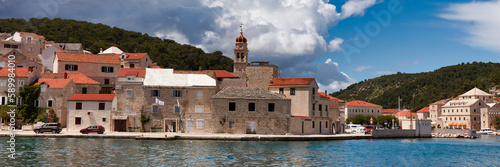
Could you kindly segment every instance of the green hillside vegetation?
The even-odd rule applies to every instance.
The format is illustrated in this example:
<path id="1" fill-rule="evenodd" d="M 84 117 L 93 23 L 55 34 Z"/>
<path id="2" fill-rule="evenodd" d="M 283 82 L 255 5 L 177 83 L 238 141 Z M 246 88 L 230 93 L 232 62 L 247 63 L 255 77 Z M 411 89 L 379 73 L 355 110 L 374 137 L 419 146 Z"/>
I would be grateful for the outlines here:
<path id="1" fill-rule="evenodd" d="M 398 108 L 397 100 L 399 95 L 402 100 L 401 104 L 402 108 L 409 108 L 414 112 L 438 100 L 452 97 L 456 97 L 475 87 L 487 92 L 491 87 L 500 84 L 500 63 L 492 63 L 474 62 L 472 63 L 463 63 L 458 65 L 443 67 L 434 71 L 414 74 L 399 73 L 391 75 L 387 75 L 367 80 L 351 85 L 345 89 L 331 94 L 333 96 L 347 101 L 358 100 L 362 100 L 381 105 L 385 108 Z"/>
<path id="2" fill-rule="evenodd" d="M 198 70 L 199 65 L 204 69 L 232 71 L 233 60 L 223 55 L 219 50 L 212 53 L 205 53 L 202 49 L 189 45 L 182 45 L 170 39 L 162 39 L 138 32 L 130 31 L 115 27 L 111 27 L 103 24 L 95 24 L 83 21 L 68 20 L 59 18 L 51 19 L 46 18 L 40 19 L 33 18 L 28 21 L 21 19 L 0 19 L 0 32 L 12 32 L 19 31 L 36 33 L 43 36 L 49 41 L 53 41 L 59 43 L 82 43 L 84 49 L 97 54 L 101 48 L 105 49 L 113 45 L 121 49 L 125 52 L 134 53 L 148 53 L 153 61 L 157 61 L 159 66 L 167 68 L 171 68 L 179 70 Z"/>

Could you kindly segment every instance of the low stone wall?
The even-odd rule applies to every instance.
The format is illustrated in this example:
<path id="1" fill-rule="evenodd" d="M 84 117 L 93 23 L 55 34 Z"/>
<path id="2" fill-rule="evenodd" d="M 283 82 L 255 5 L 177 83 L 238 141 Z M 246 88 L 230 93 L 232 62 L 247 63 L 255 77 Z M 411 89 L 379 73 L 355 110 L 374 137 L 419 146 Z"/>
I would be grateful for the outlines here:
<path id="1" fill-rule="evenodd" d="M 22 131 L 33 131 L 34 129 L 34 125 L 23 125 L 22 127 Z"/>
<path id="2" fill-rule="evenodd" d="M 373 130 L 372 132 L 372 136 L 375 138 L 414 138 L 419 136 L 415 136 L 416 131 L 414 130 L 403 130 L 397 129 L 393 130 L 388 129 L 384 130 Z"/>
<path id="3" fill-rule="evenodd" d="M 432 131 L 432 137 L 435 138 L 476 138 L 476 134 L 471 131 L 473 130 L 457 129 L 435 129 L 433 130 Z"/>

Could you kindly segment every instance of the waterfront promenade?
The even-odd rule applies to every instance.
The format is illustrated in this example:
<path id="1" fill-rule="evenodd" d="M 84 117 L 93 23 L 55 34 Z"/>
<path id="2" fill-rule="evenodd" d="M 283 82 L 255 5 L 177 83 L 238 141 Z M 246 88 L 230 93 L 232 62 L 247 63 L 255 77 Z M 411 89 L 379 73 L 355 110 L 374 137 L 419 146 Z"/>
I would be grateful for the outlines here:
<path id="1" fill-rule="evenodd" d="M 365 139 L 372 139 L 372 135 L 358 134 L 342 134 L 320 135 L 273 135 L 251 134 L 197 134 L 175 133 L 165 133 L 159 132 L 155 133 L 147 132 L 106 132 L 103 134 L 82 134 L 78 132 L 68 132 L 63 130 L 60 134 L 44 133 L 37 134 L 37 133 L 30 131 L 26 131 L 16 130 L 15 133 L 16 137 L 20 137 L 65 138 L 107 138 L 126 139 L 149 140 L 223 140 L 246 141 L 310 141 L 333 140 Z M 8 131 L 0 131 L 0 137 L 8 137 L 11 133 Z"/>

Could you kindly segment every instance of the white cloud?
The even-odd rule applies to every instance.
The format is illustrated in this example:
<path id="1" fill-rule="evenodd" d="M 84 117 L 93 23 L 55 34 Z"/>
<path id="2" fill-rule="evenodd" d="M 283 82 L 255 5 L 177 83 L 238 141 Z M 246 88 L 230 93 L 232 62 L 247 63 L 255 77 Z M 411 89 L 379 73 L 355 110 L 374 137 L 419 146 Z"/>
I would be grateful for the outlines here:
<path id="1" fill-rule="evenodd" d="M 376 71 L 375 74 L 384 75 L 392 74 L 396 72 L 395 71 L 391 71 L 387 70 L 388 71 Z"/>
<path id="2" fill-rule="evenodd" d="M 372 68 L 372 66 L 357 66 L 355 69 L 355 71 L 364 71 L 364 70 Z"/>
<path id="3" fill-rule="evenodd" d="M 351 16 L 365 15 L 364 14 L 366 9 L 369 7 L 373 6 L 376 2 L 376 0 L 350 0 L 346 2 L 342 7 L 341 17 L 343 18 L 347 18 Z"/>
<path id="4" fill-rule="evenodd" d="M 337 38 L 336 36 L 336 38 L 330 41 L 328 47 L 329 51 L 332 52 L 338 51 L 342 50 L 342 47 L 341 49 L 340 44 L 342 44 L 344 40 L 340 38 Z"/>
<path id="5" fill-rule="evenodd" d="M 445 9 L 445 13 L 438 15 L 445 19 L 464 22 L 465 24 L 459 28 L 466 30 L 465 31 L 470 35 L 463 41 L 469 46 L 478 47 L 499 52 L 500 52 L 500 18 L 499 20 L 500 12 L 500 0 L 493 1 L 484 1 L 478 2 L 474 1 L 469 3 L 456 3 L 452 4 Z"/>

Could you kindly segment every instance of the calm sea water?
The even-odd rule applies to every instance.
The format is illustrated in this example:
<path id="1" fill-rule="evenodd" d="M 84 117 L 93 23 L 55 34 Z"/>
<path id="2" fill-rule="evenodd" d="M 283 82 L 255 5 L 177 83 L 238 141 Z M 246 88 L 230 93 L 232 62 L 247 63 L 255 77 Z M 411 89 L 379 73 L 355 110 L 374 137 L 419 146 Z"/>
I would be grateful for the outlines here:
<path id="1" fill-rule="evenodd" d="M 283 142 L 225 141 L 170 141 L 148 140 L 112 139 L 34 138 L 16 138 L 16 160 L 7 159 L 7 138 L 0 138 L 0 147 L 4 149 L 0 153 L 0 166 L 500 166 L 500 136 L 483 136 L 477 139 L 398 139 L 326 141 Z"/>

